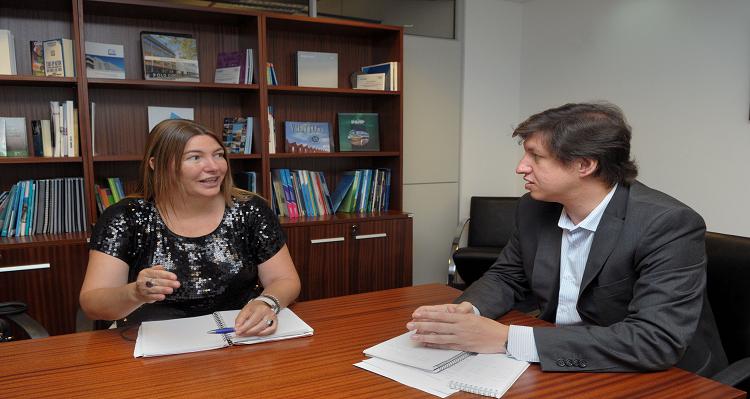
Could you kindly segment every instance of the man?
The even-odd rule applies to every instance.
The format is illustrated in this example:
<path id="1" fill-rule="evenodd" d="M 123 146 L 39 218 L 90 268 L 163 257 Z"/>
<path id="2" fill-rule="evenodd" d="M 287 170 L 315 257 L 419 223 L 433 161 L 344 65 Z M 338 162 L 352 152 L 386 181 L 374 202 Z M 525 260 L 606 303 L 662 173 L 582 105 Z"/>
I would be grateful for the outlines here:
<path id="1" fill-rule="evenodd" d="M 718 336 L 713 315 L 704 295 L 706 258 L 704 245 L 705 223 L 697 213 L 678 201 L 635 180 L 637 169 L 630 157 L 631 132 L 619 107 L 605 103 L 568 104 L 533 115 L 519 126 L 512 135 L 522 140 L 525 153 L 515 172 L 523 176 L 528 193 L 519 201 L 515 233 L 492 267 L 451 304 L 419 307 L 406 327 L 417 332 L 412 339 L 428 346 L 486 353 L 505 352 L 518 359 L 540 363 L 544 371 L 639 371 L 662 370 L 674 365 L 710 377 L 727 364 Z M 493 321 L 529 294 L 536 298 L 542 319 L 555 323 L 556 327 L 538 328 L 506 325 Z"/>

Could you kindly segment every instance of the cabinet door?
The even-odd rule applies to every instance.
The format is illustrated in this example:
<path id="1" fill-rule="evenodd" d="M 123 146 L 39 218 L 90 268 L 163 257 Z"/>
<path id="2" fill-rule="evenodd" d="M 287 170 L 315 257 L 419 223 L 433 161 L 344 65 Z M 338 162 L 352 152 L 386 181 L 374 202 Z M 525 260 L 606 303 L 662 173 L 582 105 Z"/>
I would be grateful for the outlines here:
<path id="1" fill-rule="evenodd" d="M 88 251 L 85 243 L 47 246 L 17 249 L 0 250 L 0 301 L 20 301 L 28 304 L 28 314 L 41 323 L 51 335 L 57 335 L 75 332 L 76 313 L 79 305 L 78 298 L 87 262 Z"/>
<path id="2" fill-rule="evenodd" d="M 300 227 L 287 227 L 288 245 L 293 260 L 300 276 L 302 286 L 302 290 L 298 301 L 332 297 L 351 293 L 349 284 L 350 280 L 350 274 L 347 262 L 348 256 L 348 248 L 347 225 L 336 224 L 318 226 Z"/>
<path id="3" fill-rule="evenodd" d="M 364 222 L 353 224 L 350 227 L 352 241 L 350 262 L 352 273 L 353 292 L 359 293 L 408 286 L 412 283 L 412 222 L 410 218 Z"/>

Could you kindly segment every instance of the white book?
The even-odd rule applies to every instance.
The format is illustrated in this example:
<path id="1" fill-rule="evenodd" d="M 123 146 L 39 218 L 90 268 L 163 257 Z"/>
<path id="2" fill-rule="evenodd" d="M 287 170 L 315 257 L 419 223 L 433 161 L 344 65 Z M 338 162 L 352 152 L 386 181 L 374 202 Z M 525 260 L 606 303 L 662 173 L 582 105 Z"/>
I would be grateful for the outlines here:
<path id="1" fill-rule="evenodd" d="M 7 156 L 6 136 L 5 131 L 6 133 L 6 123 L 4 118 L 0 118 L 0 156 Z"/>
<path id="2" fill-rule="evenodd" d="M 26 119 L 22 117 L 0 117 L 4 122 L 4 156 L 15 157 L 24 157 L 29 156 L 29 150 L 26 126 Z"/>
<path id="3" fill-rule="evenodd" d="M 75 66 L 73 46 L 73 40 L 61 38 L 57 39 L 47 40 L 43 42 L 45 66 L 45 72 L 46 76 L 71 77 L 75 77 Z"/>
<path id="4" fill-rule="evenodd" d="M 66 143 L 65 141 L 66 151 L 65 149 L 66 156 L 71 157 L 76 156 L 76 146 L 77 142 L 76 135 L 75 111 L 74 104 L 72 100 L 67 100 L 65 103 L 65 119 L 67 138 Z"/>
<path id="5" fill-rule="evenodd" d="M 338 53 L 313 52 L 307 51 L 297 51 L 297 86 L 311 87 L 338 88 Z"/>
<path id="6" fill-rule="evenodd" d="M 53 157 L 52 135 L 52 131 L 50 121 L 45 119 L 46 120 L 41 120 L 42 131 L 42 135 L 43 157 Z"/>
<path id="7" fill-rule="evenodd" d="M 385 83 L 386 73 L 374 73 L 372 74 L 366 74 L 358 75 L 355 89 L 372 90 L 385 90 Z"/>
<path id="8" fill-rule="evenodd" d="M 0 29 L 0 75 L 16 75 L 17 71 L 14 41 L 14 37 L 9 30 Z"/>
<path id="9" fill-rule="evenodd" d="M 249 48 L 250 49 L 246 49 L 245 78 L 245 84 L 253 84 L 253 74 L 254 70 L 253 65 L 253 49 Z"/>
<path id="10" fill-rule="evenodd" d="M 139 329 L 134 351 L 134 357 L 146 357 L 195 352 L 216 349 L 239 344 L 254 344 L 264 342 L 282 340 L 313 335 L 313 329 L 288 308 L 283 308 L 277 316 L 277 329 L 273 334 L 266 336 L 239 337 L 232 334 L 216 334 L 207 332 L 212 330 L 232 326 L 240 310 L 222 311 L 202 316 L 159 321 L 143 322 Z"/>
<path id="11" fill-rule="evenodd" d="M 148 114 L 149 132 L 160 122 L 169 119 L 179 119 L 194 120 L 194 109 L 192 108 L 164 107 L 158 106 L 148 106 L 147 109 Z"/>

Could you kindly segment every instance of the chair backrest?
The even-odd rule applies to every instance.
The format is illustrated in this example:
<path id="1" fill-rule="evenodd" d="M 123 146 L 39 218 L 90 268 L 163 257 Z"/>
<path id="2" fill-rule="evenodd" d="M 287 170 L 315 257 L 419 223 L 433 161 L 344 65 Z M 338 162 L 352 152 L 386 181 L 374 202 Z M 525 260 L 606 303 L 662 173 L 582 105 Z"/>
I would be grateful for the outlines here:
<path id="1" fill-rule="evenodd" d="M 516 209 L 519 197 L 485 197 L 475 196 L 471 198 L 470 211 L 470 219 L 468 237 L 468 246 L 475 247 L 504 247 L 508 241 L 515 227 L 515 219 Z"/>
<path id="2" fill-rule="evenodd" d="M 750 238 L 716 233 L 706 232 L 707 272 L 707 295 L 714 314 L 722 343 L 730 363 L 746 357 L 750 357 Z"/>

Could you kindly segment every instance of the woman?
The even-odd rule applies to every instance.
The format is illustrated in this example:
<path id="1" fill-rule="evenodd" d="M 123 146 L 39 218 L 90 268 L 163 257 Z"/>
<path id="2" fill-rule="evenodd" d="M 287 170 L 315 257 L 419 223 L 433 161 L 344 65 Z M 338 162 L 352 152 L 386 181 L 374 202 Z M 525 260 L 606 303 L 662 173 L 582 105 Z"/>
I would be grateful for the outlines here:
<path id="1" fill-rule="evenodd" d="M 80 295 L 81 307 L 91 319 L 119 320 L 118 326 L 150 320 L 196 316 L 220 310 L 242 309 L 234 323 L 236 334 L 242 336 L 272 334 L 276 328 L 276 312 L 296 299 L 300 290 L 300 281 L 285 243 L 285 238 L 277 218 L 262 198 L 233 186 L 225 149 L 219 139 L 203 126 L 187 120 L 167 120 L 156 125 L 150 134 L 142 164 L 142 195 L 138 198 L 127 198 L 108 208 L 99 219 L 91 237 L 88 267 Z M 264 289 L 259 296 L 256 289 L 259 283 Z"/>

